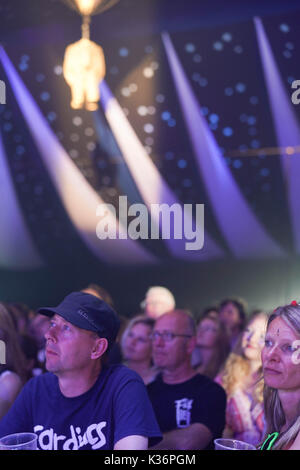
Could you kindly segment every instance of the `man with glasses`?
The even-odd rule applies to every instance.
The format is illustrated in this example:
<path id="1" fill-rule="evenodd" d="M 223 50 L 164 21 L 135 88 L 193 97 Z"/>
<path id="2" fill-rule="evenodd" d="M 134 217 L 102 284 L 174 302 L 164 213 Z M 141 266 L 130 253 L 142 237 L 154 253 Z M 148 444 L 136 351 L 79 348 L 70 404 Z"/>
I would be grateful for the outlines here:
<path id="1" fill-rule="evenodd" d="M 148 387 L 148 391 L 160 428 L 163 433 L 163 439 L 154 449 L 185 450 L 208 449 L 212 448 L 213 439 L 221 437 L 225 424 L 226 395 L 224 389 L 204 375 L 197 374 L 191 365 L 191 355 L 195 347 L 195 323 L 193 317 L 187 312 L 183 310 L 174 310 L 163 315 L 157 319 L 152 333 L 153 351 L 153 359 L 156 366 L 161 370 L 161 374 Z"/>

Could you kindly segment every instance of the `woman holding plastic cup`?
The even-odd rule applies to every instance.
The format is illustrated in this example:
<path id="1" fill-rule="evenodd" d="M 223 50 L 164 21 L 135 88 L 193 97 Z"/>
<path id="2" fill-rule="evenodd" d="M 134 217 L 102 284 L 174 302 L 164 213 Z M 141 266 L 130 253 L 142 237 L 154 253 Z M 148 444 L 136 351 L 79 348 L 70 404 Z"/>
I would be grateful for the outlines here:
<path id="1" fill-rule="evenodd" d="M 262 357 L 264 380 L 264 402 L 266 425 L 266 434 L 261 449 L 266 450 L 274 449 L 289 450 L 300 450 L 300 305 L 293 300 L 292 304 L 282 307 L 278 307 L 269 318 L 267 328 L 264 347 L 262 351 Z"/>

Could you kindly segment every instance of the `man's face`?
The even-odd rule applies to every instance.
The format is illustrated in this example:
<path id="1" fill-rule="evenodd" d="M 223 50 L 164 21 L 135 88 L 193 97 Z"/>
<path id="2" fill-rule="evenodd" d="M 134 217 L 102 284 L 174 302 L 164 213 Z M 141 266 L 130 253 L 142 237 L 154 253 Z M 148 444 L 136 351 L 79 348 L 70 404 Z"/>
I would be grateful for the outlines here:
<path id="1" fill-rule="evenodd" d="M 153 342 L 153 358 L 155 365 L 163 370 L 174 370 L 190 359 L 190 355 L 195 345 L 195 337 L 192 338 L 192 333 L 189 329 L 187 320 L 185 317 L 170 313 L 165 315 L 157 320 L 153 332 L 154 337 Z M 188 335 L 186 336 L 175 336 L 172 340 L 168 341 L 161 336 L 164 332 L 166 334 L 170 333 L 182 335 Z M 155 339 L 155 334 L 158 337 Z"/>
<path id="2" fill-rule="evenodd" d="M 265 345 L 262 351 L 262 359 L 265 384 L 273 388 L 281 390 L 296 390 L 300 391 L 300 362 L 295 360 L 295 355 L 299 346 L 300 335 L 295 332 L 281 317 L 276 317 L 270 324 L 266 334 Z"/>
<path id="3" fill-rule="evenodd" d="M 65 372 L 78 371 L 78 374 L 83 369 L 90 365 L 92 360 L 91 355 L 96 343 L 96 337 L 92 332 L 78 328 L 65 320 L 60 315 L 54 315 L 51 319 L 49 329 L 45 335 L 46 341 L 46 369 L 58 375 Z"/>
<path id="4" fill-rule="evenodd" d="M 152 295 L 147 296 L 145 300 L 145 312 L 148 317 L 155 319 L 174 308 L 173 307 L 167 299 L 160 295 L 150 294 Z"/>

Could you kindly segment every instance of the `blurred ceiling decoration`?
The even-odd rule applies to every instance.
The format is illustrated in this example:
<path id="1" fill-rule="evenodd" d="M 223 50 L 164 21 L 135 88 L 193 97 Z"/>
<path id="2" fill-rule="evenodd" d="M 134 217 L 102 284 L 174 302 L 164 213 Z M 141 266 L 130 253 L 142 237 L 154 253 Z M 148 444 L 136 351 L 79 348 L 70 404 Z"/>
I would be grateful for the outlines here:
<path id="1" fill-rule="evenodd" d="M 10 269 L 32 269 L 42 267 L 43 261 L 38 251 L 35 247 L 21 210 L 19 206 L 15 189 L 12 184 L 7 163 L 7 157 L 1 135 L 0 138 L 0 190 L 1 200 L 0 223 L 0 265 Z"/>
<path id="2" fill-rule="evenodd" d="M 79 13 L 84 16 L 92 16 L 101 13 L 106 10 L 110 8 L 120 0 L 63 0 L 66 4 Z"/>
<path id="3" fill-rule="evenodd" d="M 69 45 L 66 49 L 63 64 L 63 71 L 64 77 L 71 89 L 71 107 L 74 109 L 80 109 L 84 108 L 90 111 L 94 111 L 98 109 L 98 103 L 100 99 L 99 85 L 105 76 L 106 68 L 104 55 L 102 47 L 90 40 L 90 28 L 91 16 L 101 13 L 114 5 L 120 0 L 63 0 L 66 4 L 77 11 L 82 17 L 82 38 L 78 41 Z"/>
<path id="4" fill-rule="evenodd" d="M 151 217 L 155 226 L 159 226 L 163 234 L 163 223 L 160 217 L 160 212 L 153 210 L 156 205 L 157 210 L 167 204 L 170 207 L 180 207 L 180 202 L 178 198 L 168 185 L 147 153 L 118 102 L 111 92 L 105 81 L 102 82 L 102 97 L 101 102 L 104 108 L 106 117 L 118 144 L 123 153 L 123 157 L 136 184 L 143 201 L 151 212 Z M 205 246 L 203 250 L 191 249 L 186 250 L 186 238 L 173 236 L 163 239 L 173 257 L 185 260 L 207 260 L 220 258 L 225 255 L 224 250 L 217 244 L 205 229 Z M 198 235 L 199 235 L 201 223 L 196 219 L 195 221 L 194 215 L 187 212 L 184 214 L 185 220 L 185 225 L 190 227 L 198 225 Z M 170 218 L 168 222 L 170 233 L 175 233 L 180 224 L 174 216 L 174 219 Z M 145 173 L 147 177 L 148 184 L 145 186 Z M 195 231 L 193 238 L 198 241 Z"/>
<path id="5" fill-rule="evenodd" d="M 280 259 L 299 254 L 297 215 L 297 183 L 300 142 L 296 125 L 300 118 L 300 107 L 287 100 L 288 113 L 282 103 L 278 76 L 288 96 L 291 92 L 291 83 L 300 76 L 298 28 L 300 14 L 263 17 L 266 38 L 272 49 L 275 62 L 269 69 L 274 81 L 263 72 L 270 58 L 265 39 L 253 27 L 253 20 L 203 29 L 189 28 L 172 32 L 172 23 L 161 36 L 161 23 L 150 35 L 145 33 L 135 15 L 138 31 L 132 27 L 127 36 L 122 28 L 132 20 L 133 3 L 140 9 L 141 1 L 125 0 L 93 20 L 92 38 L 106 51 L 106 76 L 99 86 L 101 98 L 98 111 L 75 110 L 69 106 L 69 89 L 63 76 L 64 47 L 77 39 L 82 18 L 60 0 L 51 0 L 58 22 L 53 24 L 53 11 L 46 28 L 44 23 L 15 33 L 12 42 L 6 38 L 0 50 L 0 77 L 6 83 L 7 103 L 0 106 L 0 192 L 2 203 L 0 213 L 0 269 L 35 269 L 40 266 L 79 265 L 81 274 L 87 266 L 152 266 L 172 266 L 179 261 L 186 263 L 230 259 Z M 205 244 L 202 250 L 184 250 L 180 239 L 164 239 L 161 220 L 159 239 L 129 239 L 103 240 L 95 236 L 100 216 L 96 215 L 96 204 L 113 206 L 111 227 L 117 227 L 124 236 L 132 221 L 130 213 L 123 228 L 118 224 L 125 220 L 119 206 L 119 198 L 125 194 L 131 204 L 166 204 L 169 208 L 175 203 L 196 208 L 198 204 L 205 204 Z M 296 156 L 288 159 L 293 180 L 286 180 L 279 155 Z M 276 120 L 286 115 L 279 132 Z M 194 229 L 195 210 L 188 225 Z M 154 217 L 149 213 L 149 227 Z M 7 210 L 1 209 L 8 199 Z"/>
<path id="6" fill-rule="evenodd" d="M 268 92 L 274 128 L 276 133 L 276 138 L 280 148 L 289 149 L 280 154 L 280 158 L 287 194 L 288 194 L 290 218 L 293 232 L 294 243 L 296 252 L 300 253 L 300 222 L 299 218 L 300 200 L 299 175 L 300 167 L 299 151 L 294 151 L 299 145 L 299 135 L 300 129 L 299 122 L 295 114 L 293 105 L 290 94 L 286 90 L 284 82 L 282 79 L 280 72 L 261 18 L 256 17 L 254 19 L 261 60 Z"/>
<path id="7" fill-rule="evenodd" d="M 239 188 L 220 151 L 218 144 L 201 111 L 201 107 L 194 93 L 176 52 L 171 39 L 168 33 L 163 33 L 162 37 L 168 59 L 173 76 L 179 99 L 189 135 L 194 148 L 195 157 L 210 199 L 210 202 L 223 234 L 231 250 L 237 258 L 256 256 L 282 256 L 283 252 L 276 242 L 270 237 L 255 215 Z M 253 243 L 249 244 L 247 236 L 249 229 L 253 236 Z M 243 219 L 243 224 L 238 223 Z M 230 225 L 227 220 L 231 220 Z M 223 198 L 225 193 L 227 197 Z"/>
<path id="8" fill-rule="evenodd" d="M 4 67 L 25 119 L 35 142 L 40 151 L 40 155 L 59 194 L 66 211 L 79 234 L 95 256 L 102 260 L 113 263 L 133 263 L 134 265 L 148 263 L 156 263 L 155 257 L 136 242 L 126 237 L 125 228 L 114 216 L 101 198 L 90 186 L 71 160 L 49 126 L 29 92 L 18 75 L 4 49 L 0 46 L 0 61 Z M 99 206 L 104 208 L 109 221 L 108 226 L 113 229 L 117 236 L 101 237 L 101 245 L 95 229 L 95 215 Z"/>

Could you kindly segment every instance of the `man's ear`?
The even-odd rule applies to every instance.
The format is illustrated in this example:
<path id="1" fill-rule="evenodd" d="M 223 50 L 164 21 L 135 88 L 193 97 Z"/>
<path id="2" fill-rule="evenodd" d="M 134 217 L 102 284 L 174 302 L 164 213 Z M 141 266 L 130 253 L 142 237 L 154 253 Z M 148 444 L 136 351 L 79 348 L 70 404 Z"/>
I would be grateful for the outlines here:
<path id="1" fill-rule="evenodd" d="M 95 343 L 91 353 L 91 359 L 97 359 L 101 357 L 106 351 L 108 348 L 108 342 L 106 338 L 100 338 L 100 337 L 95 340 Z"/>

